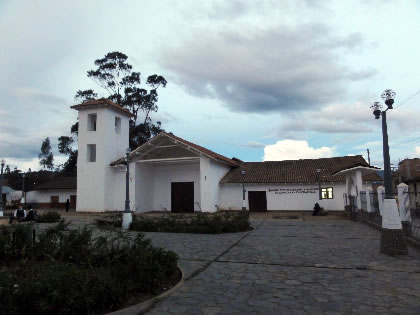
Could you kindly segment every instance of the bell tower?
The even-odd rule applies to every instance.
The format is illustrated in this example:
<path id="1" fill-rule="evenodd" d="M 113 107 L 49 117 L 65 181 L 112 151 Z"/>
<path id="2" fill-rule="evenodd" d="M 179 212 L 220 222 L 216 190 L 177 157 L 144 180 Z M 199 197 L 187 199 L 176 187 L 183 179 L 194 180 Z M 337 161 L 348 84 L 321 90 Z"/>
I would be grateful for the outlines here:
<path id="1" fill-rule="evenodd" d="M 124 182 L 124 174 L 109 165 L 125 155 L 126 150 L 129 146 L 129 120 L 132 115 L 129 111 L 107 99 L 99 99 L 85 102 L 71 107 L 79 112 L 78 144 L 77 175 L 77 198 L 76 211 L 85 212 L 101 212 L 109 210 L 123 210 L 124 204 L 119 205 L 116 201 L 121 199 L 120 192 Z"/>

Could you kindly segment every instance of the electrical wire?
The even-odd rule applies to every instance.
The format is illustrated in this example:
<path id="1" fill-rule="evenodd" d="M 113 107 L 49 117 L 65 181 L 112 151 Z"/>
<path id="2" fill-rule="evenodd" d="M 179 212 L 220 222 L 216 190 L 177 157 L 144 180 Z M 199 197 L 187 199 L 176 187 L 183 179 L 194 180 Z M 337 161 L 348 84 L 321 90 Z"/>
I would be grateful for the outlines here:
<path id="1" fill-rule="evenodd" d="M 420 90 L 419 90 L 404 100 L 396 106 L 393 108 L 396 109 L 400 107 L 407 102 L 413 98 L 417 95 L 420 94 Z M 338 140 L 337 140 L 329 145 L 330 146 L 334 145 L 347 139 L 350 138 L 356 134 L 362 131 L 361 129 L 359 130 L 358 130 L 349 135 L 346 136 Z"/>
<path id="2" fill-rule="evenodd" d="M 420 94 L 420 90 L 419 90 L 413 94 L 402 102 L 400 103 L 398 103 L 400 104 L 393 109 L 396 109 L 400 107 L 404 104 L 409 100 L 411 99 L 418 94 Z"/>
<path id="3" fill-rule="evenodd" d="M 420 139 L 420 137 L 416 137 L 418 138 L 415 138 L 405 142 L 391 146 L 390 147 L 390 148 L 394 148 L 402 145 L 414 143 L 418 143 L 414 141 L 416 141 Z"/>

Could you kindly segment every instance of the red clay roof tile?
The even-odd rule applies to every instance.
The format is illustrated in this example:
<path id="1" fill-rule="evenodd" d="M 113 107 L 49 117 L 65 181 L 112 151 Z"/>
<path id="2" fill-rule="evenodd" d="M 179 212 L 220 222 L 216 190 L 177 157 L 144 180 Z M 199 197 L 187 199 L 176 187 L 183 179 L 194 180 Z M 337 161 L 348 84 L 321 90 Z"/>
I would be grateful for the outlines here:
<path id="1" fill-rule="evenodd" d="M 84 102 L 83 103 L 71 106 L 72 109 L 81 110 L 93 108 L 104 107 L 108 107 L 121 112 L 129 116 L 134 116 L 130 111 L 123 107 L 115 103 L 110 100 L 105 98 L 101 98 L 101 99 L 92 100 Z"/>

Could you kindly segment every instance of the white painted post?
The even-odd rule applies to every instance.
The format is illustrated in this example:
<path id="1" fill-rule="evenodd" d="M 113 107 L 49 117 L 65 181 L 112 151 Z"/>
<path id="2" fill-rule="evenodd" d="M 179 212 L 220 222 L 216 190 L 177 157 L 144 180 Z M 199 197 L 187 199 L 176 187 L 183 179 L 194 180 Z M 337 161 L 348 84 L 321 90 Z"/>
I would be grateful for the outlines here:
<path id="1" fill-rule="evenodd" d="M 362 190 L 363 189 L 362 174 L 360 170 L 357 170 L 354 178 L 354 182 L 356 187 L 357 205 L 358 211 L 361 211 L 361 198 L 360 193 Z"/>
<path id="2" fill-rule="evenodd" d="M 395 199 L 385 199 L 385 188 L 381 185 L 378 189 L 378 195 L 379 207 L 380 213 L 382 217 L 382 229 L 402 229 L 401 219 L 398 214 L 397 208 L 397 204 Z"/>
<path id="3" fill-rule="evenodd" d="M 408 185 L 402 183 L 397 186 L 398 190 L 398 194 L 399 212 L 402 225 L 403 229 L 406 234 L 411 236 L 412 235 L 411 220 L 411 214 L 410 210 L 409 203 Z"/>
<path id="4" fill-rule="evenodd" d="M 373 212 L 371 202 L 370 196 L 371 192 L 371 188 L 367 188 L 366 191 L 366 198 L 367 212 L 369 213 Z"/>
<path id="5" fill-rule="evenodd" d="M 383 205 L 384 201 L 385 189 L 383 186 L 380 186 L 377 188 L 378 202 L 379 209 L 381 216 L 383 216 Z"/>

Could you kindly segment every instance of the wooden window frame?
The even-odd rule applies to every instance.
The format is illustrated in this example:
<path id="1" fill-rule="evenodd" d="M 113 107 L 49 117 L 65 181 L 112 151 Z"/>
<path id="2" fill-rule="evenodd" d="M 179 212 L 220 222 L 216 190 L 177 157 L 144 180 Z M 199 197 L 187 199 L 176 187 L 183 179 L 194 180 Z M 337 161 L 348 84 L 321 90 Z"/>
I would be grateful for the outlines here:
<path id="1" fill-rule="evenodd" d="M 334 196 L 333 187 L 323 187 L 325 188 L 321 188 L 321 193 L 322 199 L 334 199 Z M 328 197 L 328 189 L 331 189 L 331 198 Z M 325 191 L 325 196 L 327 197 L 324 197 L 324 193 Z"/>

